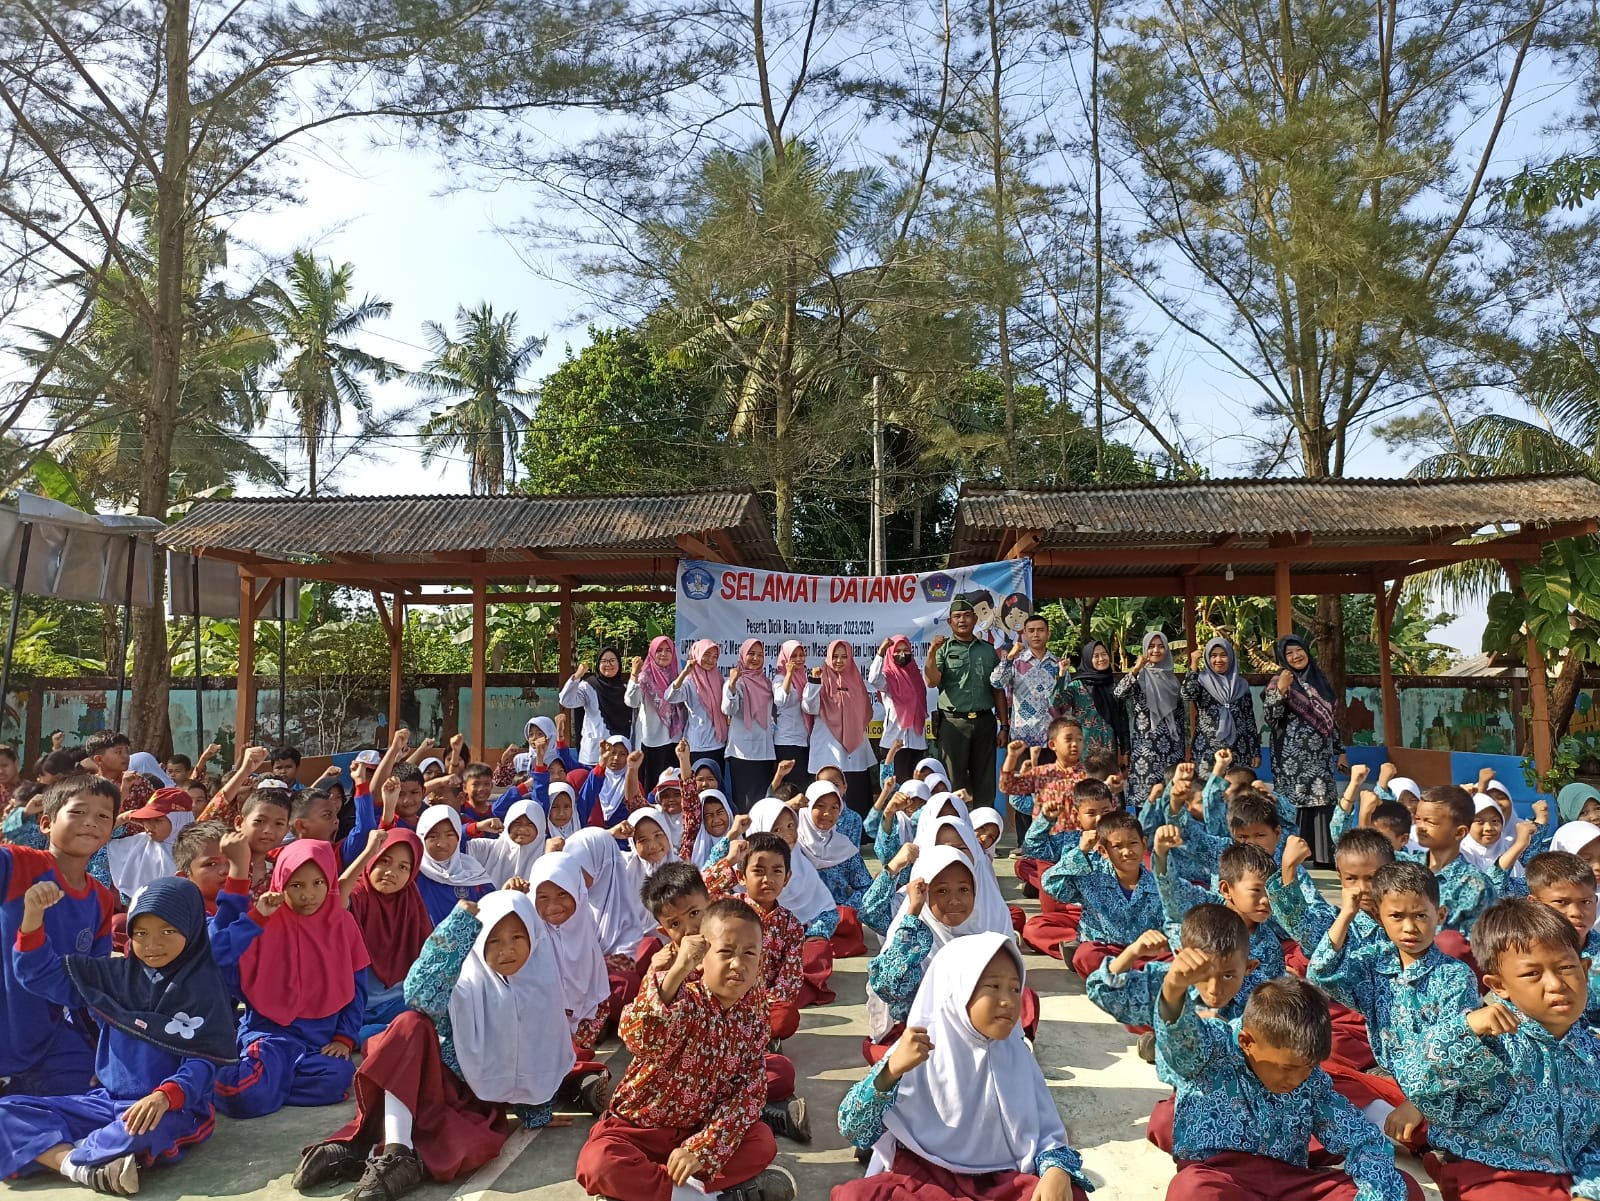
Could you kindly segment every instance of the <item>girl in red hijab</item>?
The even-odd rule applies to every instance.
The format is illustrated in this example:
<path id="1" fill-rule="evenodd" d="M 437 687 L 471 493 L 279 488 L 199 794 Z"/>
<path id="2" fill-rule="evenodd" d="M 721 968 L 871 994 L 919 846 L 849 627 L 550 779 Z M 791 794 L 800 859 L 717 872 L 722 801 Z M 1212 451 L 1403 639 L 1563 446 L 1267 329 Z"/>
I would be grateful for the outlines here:
<path id="1" fill-rule="evenodd" d="M 922 669 L 917 665 L 914 646 L 905 635 L 893 635 L 881 644 L 866 677 L 867 686 L 879 694 L 884 704 L 884 719 L 880 745 L 886 751 L 898 742 L 901 747 L 892 766 L 896 780 L 904 781 L 912 778 L 916 762 L 926 753 L 927 688 Z"/>
<path id="2" fill-rule="evenodd" d="M 366 1010 L 357 1042 L 362 1046 L 370 1036 L 383 1030 L 406 1006 L 403 988 L 406 975 L 434 927 L 416 882 L 417 868 L 424 851 L 417 833 L 399 826 L 389 830 L 377 856 L 353 887 L 349 907 L 372 961 L 367 970 Z"/>
<path id="3" fill-rule="evenodd" d="M 217 1108 L 232 1118 L 264 1117 L 285 1105 L 316 1106 L 338 1103 L 348 1094 L 355 1071 L 351 1060 L 365 1012 L 369 955 L 356 921 L 339 903 L 337 869 L 330 844 L 308 839 L 291 842 L 275 861 L 268 895 L 282 900 L 263 924 L 242 913 L 232 921 L 256 924 L 235 967 L 222 965 L 230 986 L 247 1007 L 239 1027 L 240 1063 L 219 1069 L 215 1086 Z"/>
<path id="4" fill-rule="evenodd" d="M 682 703 L 687 711 L 686 731 L 692 755 L 696 758 L 711 758 L 715 763 L 719 774 L 723 771 L 725 746 L 728 738 L 729 719 L 723 709 L 724 677 L 718 667 L 720 648 L 708 639 L 700 639 L 691 646 L 687 661 L 666 693 L 668 700 Z"/>
<path id="5" fill-rule="evenodd" d="M 810 736 L 809 769 L 813 776 L 826 767 L 838 768 L 846 778 L 846 805 L 863 817 L 871 806 L 874 790 L 872 775 L 878 764 L 869 740 L 868 727 L 873 709 L 866 685 L 855 662 L 851 645 L 842 639 L 830 642 L 823 665 L 813 669 L 803 700 L 804 711 L 816 717 Z"/>

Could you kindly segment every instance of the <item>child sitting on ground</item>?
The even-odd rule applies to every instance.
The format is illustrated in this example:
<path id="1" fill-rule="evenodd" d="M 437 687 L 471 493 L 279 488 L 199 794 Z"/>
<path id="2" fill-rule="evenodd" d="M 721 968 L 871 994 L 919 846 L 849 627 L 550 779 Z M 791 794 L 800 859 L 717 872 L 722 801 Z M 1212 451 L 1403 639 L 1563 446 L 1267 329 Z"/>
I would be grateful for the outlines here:
<path id="1" fill-rule="evenodd" d="M 999 934 L 982 933 L 949 941 L 933 958 L 909 1014 L 908 1026 L 886 1058 L 850 1090 L 840 1108 L 839 1131 L 859 1148 L 873 1150 L 867 1178 L 834 1189 L 832 1201 L 876 1201 L 915 1195 L 921 1201 L 956 1201 L 976 1197 L 1032 1198 L 1038 1201 L 1087 1201 L 1081 1158 L 1070 1146 L 1057 1107 L 1039 1067 L 1023 1041 L 1020 1026 L 1026 969 L 1013 941 Z"/>
<path id="2" fill-rule="evenodd" d="M 432 920 L 436 924 L 444 920 L 461 900 L 477 901 L 494 889 L 494 881 L 481 861 L 462 850 L 463 826 L 459 813 L 449 805 L 430 805 L 417 820 L 417 833 L 423 844 L 425 853 L 417 867 L 417 884 Z"/>
<path id="3" fill-rule="evenodd" d="M 216 1065 L 236 1061 L 233 1015 L 207 941 L 204 903 L 194 884 L 167 876 L 138 891 L 129 912 L 129 957 L 55 954 L 44 930 L 45 915 L 67 897 L 59 885 L 46 879 L 29 887 L 13 956 L 24 987 L 54 1006 L 92 1010 L 100 1023 L 94 1088 L 73 1096 L 31 1097 L 12 1091 L 0 1101 L 0 1174 L 9 1178 L 43 1166 L 97 1192 L 129 1196 L 139 1191 L 139 1167 L 177 1161 L 210 1136 L 213 1124 L 212 1089 Z"/>
<path id="4" fill-rule="evenodd" d="M 1431 1070 L 1421 1054 L 1422 1036 L 1430 1027 L 1476 1007 L 1479 992 L 1471 968 L 1441 951 L 1434 942 L 1442 917 L 1437 879 L 1423 865 L 1396 861 L 1380 868 L 1373 878 L 1372 893 L 1386 938 L 1357 945 L 1350 937 L 1351 926 L 1362 913 L 1360 892 L 1346 891 L 1337 917 L 1311 956 L 1306 977 L 1335 1000 L 1365 1017 L 1376 1064 L 1394 1081 L 1399 1093 L 1379 1087 L 1373 1090 L 1395 1110 L 1385 1118 L 1385 1131 L 1398 1142 L 1413 1140 L 1422 1117 L 1408 1100 L 1412 1090 Z"/>
<path id="5" fill-rule="evenodd" d="M 640 984 L 639 947 L 653 929 L 650 916 L 635 891 L 630 891 L 624 872 L 622 855 L 616 841 L 607 830 L 590 827 L 579 831 L 565 842 L 565 852 L 573 856 L 586 882 L 588 904 L 596 923 L 601 951 L 605 958 L 611 987 L 609 1012 L 615 1019 L 637 992 Z"/>
<path id="6" fill-rule="evenodd" d="M 800 1021 L 800 1011 L 795 1002 L 804 983 L 801 971 L 805 933 L 798 920 L 778 901 L 789 877 L 793 853 L 778 835 L 757 833 L 748 840 L 737 839 L 730 844 L 728 856 L 701 873 L 712 899 L 741 896 L 756 910 L 763 924 L 764 984 L 769 998 L 773 1045 L 768 1050 L 777 1051 L 782 1040 L 794 1036 Z"/>
<path id="7" fill-rule="evenodd" d="M 25 1095 L 81 1094 L 89 1089 L 95 1065 L 95 1033 L 65 1010 L 26 989 L 16 974 L 12 953 L 25 911 L 25 896 L 33 885 L 47 881 L 60 887 L 65 898 L 44 911 L 43 931 L 52 955 L 110 956 L 112 940 L 112 918 L 118 902 L 110 890 L 88 875 L 88 861 L 108 843 L 115 821 L 119 793 L 114 785 L 91 776 L 73 775 L 53 783 L 45 792 L 36 824 L 49 843 L 49 850 L 0 845 L 0 1021 L 5 1025 L 0 1044 L 0 1077 L 7 1078 L 7 1091 Z"/>
<path id="8" fill-rule="evenodd" d="M 1583 1020 L 1587 983 L 1580 941 L 1570 922 L 1552 909 L 1531 900 L 1508 898 L 1493 904 L 1476 922 L 1471 939 L 1491 995 L 1483 1007 L 1445 1017 L 1424 1032 L 1422 1056 L 1428 1067 L 1409 1094 L 1428 1120 L 1431 1151 L 1424 1161 L 1446 1201 L 1556 1201 L 1600 1195 L 1600 1079 L 1594 1068 L 1600 1057 L 1600 1041 Z"/>
<path id="9" fill-rule="evenodd" d="M 416 883 L 416 867 L 425 855 L 421 841 L 413 831 L 397 826 L 388 830 L 374 860 L 368 865 L 352 889 L 349 906 L 371 960 L 367 973 L 365 1010 L 357 1040 L 358 1047 L 388 1026 L 406 1007 L 404 982 L 434 926 Z"/>
<path id="10" fill-rule="evenodd" d="M 1445 912 L 1437 942 L 1441 951 L 1471 964 L 1472 959 L 1467 937 L 1478 916 L 1496 896 L 1488 879 L 1459 852 L 1469 830 L 1474 811 L 1473 797 L 1458 785 L 1443 785 L 1426 789 L 1416 810 L 1414 836 L 1422 852 L 1402 852 L 1402 857 L 1425 864 L 1437 880 L 1440 908 Z"/>
<path id="11" fill-rule="evenodd" d="M 270 785 L 257 785 L 244 799 L 232 827 L 245 835 L 250 857 L 247 877 L 251 894 L 257 897 L 269 889 L 275 860 L 283 846 L 289 827 L 291 804 L 289 791 L 276 781 Z"/>
<path id="12" fill-rule="evenodd" d="M 525 1129 L 568 1123 L 553 1116 L 553 1095 L 574 1062 L 554 953 L 528 897 L 520 891 L 499 890 L 477 903 L 463 901 L 432 933 L 404 982 L 408 1008 L 369 1044 L 355 1080 L 356 1112 L 351 1121 L 326 1140 L 306 1148 L 291 1183 L 303 1191 L 333 1180 L 358 1181 L 347 1201 L 396 1201 L 422 1184 L 423 1171 L 441 1184 L 470 1173 L 497 1157 L 509 1134 L 506 1107 L 517 1109 Z"/>
<path id="13" fill-rule="evenodd" d="M 184 788 L 164 787 L 154 791 L 143 804 L 118 818 L 124 829 L 122 836 L 113 839 L 106 848 L 112 886 L 126 899 L 154 880 L 173 875 L 175 871 L 173 849 L 176 839 L 193 820 L 192 799 Z"/>
<path id="14" fill-rule="evenodd" d="M 588 904 L 582 871 L 574 857 L 563 852 L 551 852 L 538 859 L 527 882 L 534 905 L 555 953 L 576 1062 L 561 1091 L 573 1095 L 594 1115 L 603 1112 L 611 1097 L 610 1070 L 595 1057 L 594 1049 L 604 1032 L 610 1013 L 610 984 L 605 960 L 600 950 L 598 928 Z"/>
<path id="15" fill-rule="evenodd" d="M 1056 810 L 1056 802 L 1041 801 L 1037 806 L 1023 843 L 1022 856 L 1014 861 L 1014 869 L 1019 879 L 1025 879 L 1032 872 L 1035 884 L 1042 883 L 1043 873 L 1051 867 L 1081 839 L 1083 832 L 1096 830 L 1104 817 L 1121 808 L 1102 780 L 1084 779 L 1073 786 L 1071 802 L 1076 823 L 1076 829 L 1059 829 L 1064 811 Z M 1070 955 L 1078 943 L 1083 908 L 1077 903 L 1063 903 L 1047 891 L 1039 891 L 1040 913 L 1026 919 L 1021 933 L 1023 941 L 1033 949 L 1056 958 Z"/>
<path id="16" fill-rule="evenodd" d="M 1583 956 L 1588 962 L 1589 992 L 1585 1015 L 1592 1027 L 1600 1022 L 1600 934 L 1594 930 L 1597 907 L 1597 890 L 1592 871 L 1582 859 L 1570 853 L 1553 851 L 1536 856 L 1528 862 L 1525 880 L 1529 898 L 1562 914 L 1573 927 L 1579 938 Z"/>
<path id="17" fill-rule="evenodd" d="M 830 780 L 818 779 L 805 789 L 805 801 L 798 811 L 798 849 L 811 863 L 839 906 L 857 911 L 873 878 L 863 862 L 858 843 L 846 836 L 838 826 L 843 804 L 841 792 Z"/>
<path id="18" fill-rule="evenodd" d="M 229 875 L 229 861 L 222 851 L 222 838 L 233 832 L 226 822 L 218 820 L 193 823 L 185 827 L 173 844 L 175 875 L 192 880 L 200 890 L 208 917 L 215 914 L 218 896 L 222 892 Z M 248 855 L 244 873 L 240 877 L 245 896 L 249 894 Z"/>
<path id="19" fill-rule="evenodd" d="M 284 1105 L 309 1106 L 333 1104 L 346 1097 L 354 1071 L 351 1060 L 365 1012 L 368 954 L 358 926 L 339 901 L 332 847 L 323 842 L 305 841 L 287 845 L 275 863 L 271 880 L 273 897 L 260 897 L 249 916 L 221 907 L 210 929 L 218 945 L 218 962 L 233 994 L 246 1004 L 239 1032 L 241 1063 L 221 1069 L 216 1082 L 217 1107 L 230 1118 L 250 1118 L 274 1113 Z M 228 937 L 233 949 L 224 953 L 220 939 Z"/>
<path id="20" fill-rule="evenodd" d="M 1155 877 L 1142 867 L 1147 845 L 1137 817 L 1119 810 L 1105 816 L 1094 830 L 1083 831 L 1078 846 L 1068 851 L 1042 878 L 1042 891 L 1063 902 L 1082 905 L 1080 942 L 1071 953 L 1072 967 L 1085 980 L 1101 962 L 1118 954 L 1146 930 L 1162 926 L 1161 904 Z"/>
<path id="21" fill-rule="evenodd" d="M 578 1157 L 575 1177 L 590 1195 L 642 1201 L 668 1201 L 696 1194 L 689 1182 L 722 1201 L 793 1201 L 796 1184 L 787 1172 L 770 1166 L 777 1150 L 773 1135 L 760 1117 L 766 1094 L 763 1048 L 768 1040 L 769 1019 L 761 979 L 762 926 L 756 914 L 742 901 L 727 899 L 711 904 L 702 917 L 699 934 L 683 936 L 670 968 L 654 977 L 623 1014 L 620 1031 L 632 1059 L 607 1111 L 594 1125 Z"/>
<path id="22" fill-rule="evenodd" d="M 1253 843 L 1234 843 L 1223 852 L 1218 865 L 1219 896 L 1179 878 L 1168 870 L 1167 853 L 1181 838 L 1176 827 L 1168 826 L 1158 829 L 1152 863 L 1162 903 L 1166 927 L 1176 928 L 1190 909 L 1201 903 L 1219 902 L 1240 916 L 1250 930 L 1250 956 L 1256 960 L 1265 979 L 1273 979 L 1285 973 L 1285 959 L 1280 934 L 1272 920 L 1270 900 L 1268 894 L 1269 882 L 1277 872 L 1272 856 Z"/>
<path id="23" fill-rule="evenodd" d="M 1337 1093 L 1318 1064 L 1330 1054 L 1331 1026 L 1325 999 L 1311 984 L 1290 976 L 1267 982 L 1254 990 L 1236 1023 L 1201 1017 L 1185 993 L 1193 979 L 1210 970 L 1207 956 L 1182 952 L 1167 974 L 1156 1016 L 1157 1067 L 1177 1085 L 1172 1154 L 1179 1168 L 1167 1191 L 1168 1201 L 1209 1201 L 1219 1197 L 1317 1198 L 1321 1201 L 1422 1201 L 1420 1186 L 1395 1167 L 1391 1148 L 1381 1133 Z M 1309 1168 L 1308 1150 L 1313 1137 L 1331 1154 L 1343 1157 L 1342 1170 Z"/>

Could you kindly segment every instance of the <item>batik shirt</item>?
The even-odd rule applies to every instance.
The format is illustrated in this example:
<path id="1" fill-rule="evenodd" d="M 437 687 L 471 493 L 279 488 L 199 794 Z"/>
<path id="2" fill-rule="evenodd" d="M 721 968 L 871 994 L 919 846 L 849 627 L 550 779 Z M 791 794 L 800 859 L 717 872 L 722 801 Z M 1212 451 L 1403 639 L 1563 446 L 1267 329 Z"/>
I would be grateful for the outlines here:
<path id="1" fill-rule="evenodd" d="M 1170 962 L 1153 961 L 1123 972 L 1114 973 L 1110 970 L 1113 959 L 1106 959 L 1085 981 L 1086 992 L 1091 1002 L 1125 1026 L 1151 1026 Z M 1258 969 L 1247 976 L 1236 996 L 1215 1014 L 1224 1021 L 1231 1021 L 1241 1016 L 1251 991 L 1272 977 Z M 1187 993 L 1187 1003 L 1201 1006 L 1198 994 L 1191 988 Z"/>
<path id="2" fill-rule="evenodd" d="M 1387 940 L 1356 948 L 1348 939 L 1342 949 L 1335 949 L 1325 936 L 1311 957 L 1305 978 L 1325 991 L 1332 999 L 1365 1017 L 1376 1064 L 1392 1074 L 1409 1097 L 1413 1083 L 1426 1076 L 1429 1069 L 1422 1052 L 1422 1036 L 1432 1027 L 1478 1006 L 1478 985 L 1470 967 L 1433 947 L 1408 967 L 1402 967 L 1396 946 Z"/>
<path id="3" fill-rule="evenodd" d="M 1268 880 L 1268 897 L 1274 920 L 1304 950 L 1315 951 L 1337 918 L 1338 910 L 1325 899 L 1302 866 L 1293 885 L 1283 886 L 1280 873 Z M 1357 949 L 1388 940 L 1379 922 L 1364 911 L 1358 911 L 1349 928 L 1346 941 L 1347 949 Z"/>
<path id="4" fill-rule="evenodd" d="M 1441 927 L 1469 936 L 1473 925 L 1482 912 L 1496 899 L 1496 893 L 1488 878 L 1467 860 L 1459 855 L 1434 874 L 1438 883 L 1441 908 L 1447 910 Z M 1426 849 L 1418 852 L 1403 850 L 1396 854 L 1396 859 L 1429 865 L 1429 853 Z"/>
<path id="5" fill-rule="evenodd" d="M 792 912 L 779 904 L 764 912 L 740 892 L 732 865 L 726 859 L 710 865 L 702 871 L 702 877 L 713 900 L 735 898 L 744 901 L 759 917 L 763 930 L 762 947 L 763 981 L 771 1002 L 792 1002 L 803 985 L 802 962 L 805 931 Z"/>
<path id="6" fill-rule="evenodd" d="M 831 939 L 837 928 L 841 918 L 836 906 L 827 908 L 805 927 L 804 934 L 806 938 L 818 938 Z M 726 860 L 731 839 L 725 836 L 714 843 L 708 855 L 707 865 L 716 865 Z M 790 853 L 797 855 L 801 853 L 797 848 L 792 848 Z M 840 828 L 845 828 L 841 819 Z"/>
<path id="7" fill-rule="evenodd" d="M 1012 737 L 1022 741 L 1031 747 L 1045 747 L 1047 740 L 1048 728 L 1056 713 L 1055 695 L 1060 663 L 1055 655 L 1047 651 L 1041 659 L 1030 649 L 1025 649 L 1015 660 L 1002 655 L 989 680 L 993 687 L 1007 690 L 1010 695 L 1010 721 Z"/>
<path id="8" fill-rule="evenodd" d="M 1443 1020 L 1425 1034 L 1423 1056 L 1428 1070 L 1405 1092 L 1428 1120 L 1428 1140 L 1433 1147 L 1491 1168 L 1571 1176 L 1573 1197 L 1600 1198 L 1600 1041 L 1586 1023 L 1580 1020 L 1559 1040 L 1536 1021 L 1524 1017 L 1514 1033 L 1481 1038 L 1468 1027 L 1464 1013 Z M 1502 1194 L 1510 1198 L 1516 1190 L 1507 1184 Z M 1506 1004 L 1495 996 L 1489 1004 Z"/>
<path id="9" fill-rule="evenodd" d="M 913 999 L 930 961 L 937 949 L 932 930 L 918 917 L 908 913 L 901 918 L 898 926 L 868 965 L 868 986 L 886 1006 L 895 1022 L 902 1023 L 906 1020 Z"/>
<path id="10" fill-rule="evenodd" d="M 1344 1157 L 1342 1167 L 1356 1187 L 1356 1201 L 1402 1201 L 1406 1194 L 1404 1178 L 1394 1165 L 1392 1149 L 1382 1132 L 1333 1089 L 1329 1076 L 1317 1067 L 1306 1081 L 1290 1093 L 1274 1093 L 1264 1087 L 1248 1065 L 1238 1045 L 1238 1023 L 1201 1018 L 1189 1003 L 1175 1022 L 1166 1022 L 1157 1010 L 1154 1014 L 1158 1073 L 1177 1084 L 1172 1156 L 1177 1161 L 1202 1161 L 1220 1153 L 1243 1152 L 1306 1168 L 1309 1142 L 1314 1136 L 1330 1154 Z"/>
<path id="11" fill-rule="evenodd" d="M 1165 920 L 1164 931 L 1174 952 L 1181 946 L 1179 931 L 1184 916 L 1196 905 L 1207 903 L 1226 905 L 1225 899 L 1219 894 L 1193 884 L 1175 875 L 1169 862 L 1167 872 L 1155 872 Z M 1266 921 L 1250 929 L 1249 957 L 1259 960 L 1259 970 L 1269 979 L 1280 977 L 1285 973 L 1285 963 L 1279 931 L 1273 922 Z"/>
<path id="12" fill-rule="evenodd" d="M 1069 829 L 1077 829 L 1073 790 L 1076 783 L 1086 777 L 1081 765 L 1065 767 L 1052 763 L 1010 771 L 1002 770 L 1000 778 L 1000 789 L 1011 798 L 1011 803 L 1018 811 L 1031 814 L 1034 810 L 1035 797 L 1048 801 L 1059 801 L 1062 805 L 1062 820 Z"/>
<path id="13" fill-rule="evenodd" d="M 629 1123 L 646 1128 L 696 1131 L 680 1144 L 701 1159 L 700 1179 L 715 1180 L 757 1121 L 766 1098 L 765 1049 L 771 1037 L 765 988 L 754 987 L 732 1008 L 725 1011 L 700 980 L 685 981 L 670 1004 L 661 999 L 658 982 L 649 978 L 621 1015 L 618 1034 L 633 1057 L 612 1099 L 611 1112 Z"/>
<path id="14" fill-rule="evenodd" d="M 898 1081 L 888 1090 L 879 1090 L 876 1084 L 881 1073 L 886 1070 L 886 1062 L 880 1062 L 848 1092 L 840 1106 L 839 1123 L 841 1134 L 854 1146 L 864 1149 L 872 1148 L 885 1134 L 884 1116 L 898 1098 Z M 1070 1146 L 1059 1146 L 1040 1152 L 1034 1159 L 1031 1169 L 1032 1174 L 1040 1176 L 1053 1167 L 1063 1170 L 1087 1191 L 1094 1187 L 1083 1174 L 1081 1155 Z"/>
<path id="15" fill-rule="evenodd" d="M 1083 907 L 1079 933 L 1083 940 L 1127 947 L 1145 931 L 1162 927 L 1162 911 L 1158 889 L 1153 873 L 1142 869 L 1136 885 L 1130 890 L 1123 887 L 1106 859 L 1097 852 L 1094 864 L 1076 847 L 1067 852 L 1041 879 L 1041 888 L 1062 903 L 1077 903 Z"/>

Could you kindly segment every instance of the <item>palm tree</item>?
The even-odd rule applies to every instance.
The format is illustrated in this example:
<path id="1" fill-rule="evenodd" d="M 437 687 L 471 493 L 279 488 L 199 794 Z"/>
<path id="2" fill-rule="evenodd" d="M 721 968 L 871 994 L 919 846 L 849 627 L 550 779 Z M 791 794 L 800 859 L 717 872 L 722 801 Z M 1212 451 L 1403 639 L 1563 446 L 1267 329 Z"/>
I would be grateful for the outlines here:
<path id="1" fill-rule="evenodd" d="M 353 267 L 349 262 L 335 268 L 329 259 L 325 270 L 308 250 L 295 251 L 283 285 L 274 280 L 265 285 L 262 306 L 267 320 L 278 335 L 282 363 L 275 384 L 286 393 L 298 416 L 301 443 L 308 457 L 308 492 L 314 498 L 318 493 L 318 451 L 339 425 L 346 405 L 354 409 L 365 422 L 372 418 L 372 400 L 363 376 L 383 382 L 403 374 L 399 365 L 346 343 L 370 320 L 388 316 L 392 307 L 388 301 L 365 297 L 358 303 L 349 303 Z"/>
<path id="2" fill-rule="evenodd" d="M 457 448 L 467 451 L 470 468 L 470 490 L 474 495 L 499 493 L 509 476 L 514 483 L 520 434 L 529 421 L 527 413 L 513 402 L 531 400 L 533 392 L 518 386 L 519 379 L 545 347 L 545 338 L 516 339 L 516 313 L 497 318 L 487 301 L 471 310 L 458 306 L 454 340 L 437 321 L 424 323 L 424 335 L 433 354 L 422 370 L 409 376 L 429 398 L 453 400 L 444 410 L 433 412 L 419 431 L 425 443 L 423 463 Z"/>

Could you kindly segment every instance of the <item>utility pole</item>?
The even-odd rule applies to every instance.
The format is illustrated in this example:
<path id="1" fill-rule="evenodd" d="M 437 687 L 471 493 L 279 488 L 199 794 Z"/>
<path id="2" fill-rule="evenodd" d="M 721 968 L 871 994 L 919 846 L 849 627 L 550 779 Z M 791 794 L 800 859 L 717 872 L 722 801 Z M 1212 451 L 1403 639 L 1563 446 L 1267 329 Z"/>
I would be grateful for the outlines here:
<path id="1" fill-rule="evenodd" d="M 886 574 L 885 524 L 884 451 L 881 375 L 875 374 L 872 381 L 872 423 L 873 471 L 871 513 L 870 568 L 872 575 Z"/>

